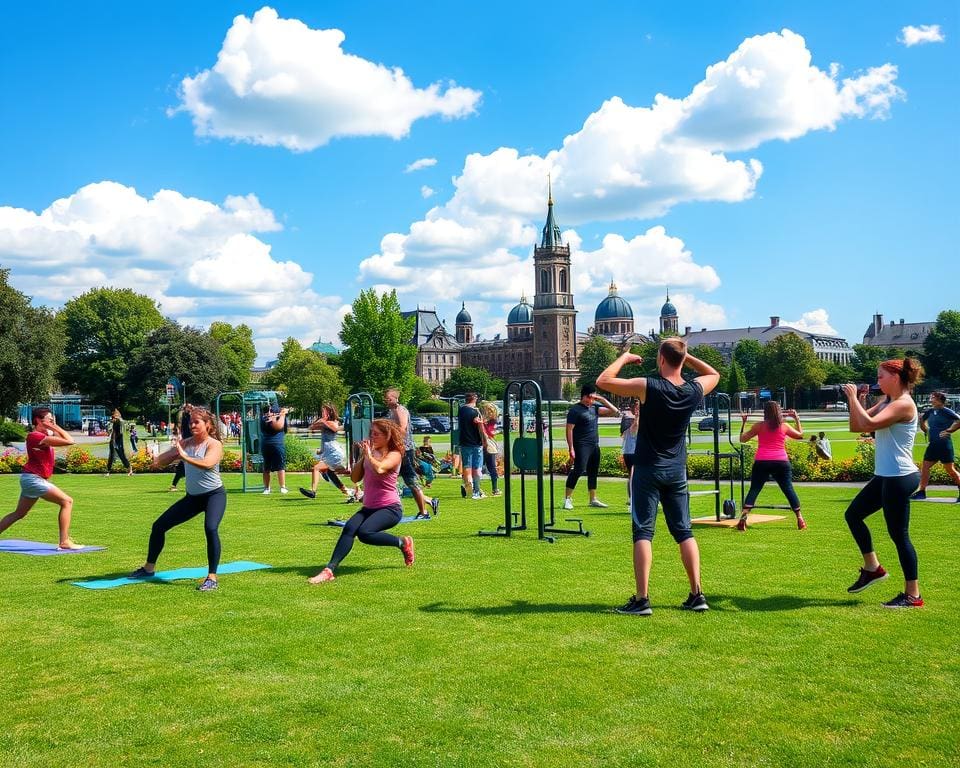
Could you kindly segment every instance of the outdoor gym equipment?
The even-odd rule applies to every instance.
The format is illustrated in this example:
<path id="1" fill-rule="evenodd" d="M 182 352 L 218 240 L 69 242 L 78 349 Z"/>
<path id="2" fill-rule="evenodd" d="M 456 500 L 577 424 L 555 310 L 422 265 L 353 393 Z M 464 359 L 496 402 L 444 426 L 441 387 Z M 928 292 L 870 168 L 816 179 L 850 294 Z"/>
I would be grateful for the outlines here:
<path id="1" fill-rule="evenodd" d="M 215 412 L 218 425 L 222 425 L 221 416 L 221 400 L 238 401 L 242 422 L 241 434 L 240 438 L 242 487 L 243 492 L 262 491 L 264 487 L 262 483 L 262 471 L 263 466 L 261 420 L 262 415 L 278 404 L 278 397 L 275 391 L 228 391 L 217 394 L 215 405 Z M 259 483 L 248 482 L 248 463 L 250 468 L 261 479 Z"/>
<path id="2" fill-rule="evenodd" d="M 543 455 L 544 445 L 543 422 L 543 400 L 539 384 L 532 380 L 511 380 L 504 391 L 502 418 L 504 457 L 504 523 L 494 531 L 479 531 L 479 536 L 511 536 L 514 530 L 527 530 L 526 501 L 526 475 L 533 472 L 536 476 L 538 539 L 553 543 L 555 539 L 554 534 L 565 534 L 589 536 L 591 532 L 584 530 L 581 518 L 565 518 L 566 522 L 577 523 L 576 530 L 557 527 L 555 515 L 554 494 L 552 419 L 552 409 L 548 400 L 548 425 L 549 473 L 550 479 L 549 518 L 547 517 L 544 499 Z M 531 393 L 535 411 L 534 437 L 524 436 L 524 406 L 531 398 L 524 393 Z M 519 428 L 519 435 L 511 445 L 510 436 L 511 410 L 510 403 L 513 390 L 515 391 Z M 520 511 L 514 511 L 512 503 L 512 467 L 519 469 L 520 483 Z"/>
<path id="3" fill-rule="evenodd" d="M 355 460 L 353 446 L 360 441 L 368 439 L 373 419 L 374 409 L 374 403 L 372 395 L 366 392 L 360 392 L 349 395 L 346 404 L 343 421 L 345 437 L 347 445 L 345 453 L 347 457 L 348 467 L 352 467 Z"/>
<path id="4" fill-rule="evenodd" d="M 456 455 L 459 449 L 460 442 L 458 413 L 460 408 L 465 404 L 465 394 L 457 394 L 450 397 L 441 397 L 440 400 L 448 402 L 449 409 L 450 429 L 450 439 L 451 453 Z"/>
<path id="5" fill-rule="evenodd" d="M 737 503 L 734 497 L 734 462 L 738 463 L 740 468 L 740 503 L 742 507 L 744 495 L 743 478 L 743 449 L 733 442 L 731 426 L 731 398 L 727 393 L 715 392 L 708 396 L 712 403 L 713 435 L 713 449 L 704 450 L 689 450 L 693 444 L 692 433 L 692 426 L 688 426 L 688 455 L 705 455 L 713 457 L 713 474 L 714 488 L 710 490 L 690 491 L 689 496 L 713 495 L 715 503 L 715 517 L 718 522 L 723 518 L 732 519 L 737 516 Z M 721 460 L 727 460 L 729 472 L 729 498 L 721 500 L 721 489 L 720 468 Z M 720 451 L 720 426 L 721 400 L 726 408 L 726 437 L 730 447 L 725 453 Z"/>

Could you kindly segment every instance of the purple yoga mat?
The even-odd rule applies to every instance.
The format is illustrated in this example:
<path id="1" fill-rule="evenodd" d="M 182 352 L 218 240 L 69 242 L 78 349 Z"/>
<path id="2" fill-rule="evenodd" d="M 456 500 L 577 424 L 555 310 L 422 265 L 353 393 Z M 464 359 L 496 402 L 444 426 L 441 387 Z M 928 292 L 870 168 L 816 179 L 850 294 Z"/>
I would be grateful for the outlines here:
<path id="1" fill-rule="evenodd" d="M 8 539 L 0 539 L 0 552 L 5 552 L 28 555 L 43 556 L 85 553 L 104 550 L 106 547 L 94 546 L 85 546 L 78 550 L 61 550 L 52 544 L 23 540 Z"/>

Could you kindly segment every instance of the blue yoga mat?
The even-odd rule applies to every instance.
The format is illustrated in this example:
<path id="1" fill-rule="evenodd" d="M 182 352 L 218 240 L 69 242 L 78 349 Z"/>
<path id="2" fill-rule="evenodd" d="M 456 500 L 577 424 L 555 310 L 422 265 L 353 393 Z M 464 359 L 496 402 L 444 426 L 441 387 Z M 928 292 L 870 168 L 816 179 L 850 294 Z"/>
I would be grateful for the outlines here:
<path id="1" fill-rule="evenodd" d="M 424 517 L 406 516 L 401 518 L 400 523 L 407 523 L 429 521 L 433 519 L 432 517 Z M 327 521 L 327 526 L 344 527 L 347 521 L 345 520 L 331 520 Z"/>
<path id="2" fill-rule="evenodd" d="M 76 550 L 59 550 L 55 544 L 44 543 L 25 540 L 3 539 L 0 543 L 0 552 L 5 552 L 28 555 L 41 556 L 76 554 L 101 551 L 107 548 L 98 546 L 86 546 Z"/>
<path id="3" fill-rule="evenodd" d="M 128 577 L 72 582 L 73 585 L 84 588 L 97 590 L 114 588 L 131 584 L 139 584 L 153 582 L 166 582 L 185 579 L 199 579 L 205 577 L 209 571 L 204 567 L 195 567 L 156 572 L 150 579 L 135 579 Z M 218 569 L 218 574 L 226 574 L 272 568 L 268 565 L 249 561 L 237 561 L 221 565 Z"/>

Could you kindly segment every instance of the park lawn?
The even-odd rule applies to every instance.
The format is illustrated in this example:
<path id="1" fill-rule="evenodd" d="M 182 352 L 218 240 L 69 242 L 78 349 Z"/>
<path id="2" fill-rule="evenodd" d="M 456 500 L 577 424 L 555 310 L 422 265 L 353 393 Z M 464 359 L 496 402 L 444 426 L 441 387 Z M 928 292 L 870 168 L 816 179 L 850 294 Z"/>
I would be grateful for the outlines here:
<path id="1" fill-rule="evenodd" d="M 693 614 L 677 610 L 687 591 L 675 549 L 660 520 L 651 593 L 655 614 L 647 619 L 611 613 L 632 593 L 624 481 L 600 481 L 606 510 L 587 509 L 582 486 L 574 500 L 592 535 L 544 543 L 528 530 L 509 540 L 475 536 L 503 519 L 501 500 L 464 501 L 450 479 L 434 483 L 443 505 L 438 520 L 400 526 L 417 540 L 417 564 L 405 570 L 399 551 L 357 545 L 331 584 L 311 588 L 305 580 L 324 565 L 338 533 L 323 521 L 351 510 L 326 486 L 317 500 L 236 493 L 239 476 L 225 478 L 231 492 L 222 531 L 225 562 L 244 559 L 272 564 L 273 569 L 223 576 L 219 592 L 199 594 L 193 582 L 147 583 L 105 591 L 82 590 L 69 581 L 123 574 L 142 562 L 151 521 L 174 499 L 163 476 L 57 476 L 56 481 L 76 499 L 75 539 L 110 547 L 95 554 L 44 557 L 1 554 L 0 766 L 37 766 L 692 766 L 955 765 L 960 727 L 960 663 L 957 652 L 956 507 L 948 504 L 914 504 L 912 534 L 918 550 L 926 608 L 889 611 L 879 605 L 902 588 L 896 557 L 878 516 L 871 520 L 879 553 L 892 578 L 860 595 L 846 594 L 860 561 L 841 514 L 856 488 L 801 488 L 808 530 L 799 533 L 790 519 L 747 530 L 698 528 L 709 613 Z M 193 521 L 169 533 L 160 569 L 204 563 L 202 525 Z M 56 532 L 53 511 L 44 503 L 4 536 L 51 541 Z M 0 477 L 0 493 L 11 508 L 17 495 L 17 477 Z M 697 497 L 694 514 L 712 512 L 710 497 Z M 781 502 L 773 488 L 760 501 Z"/>

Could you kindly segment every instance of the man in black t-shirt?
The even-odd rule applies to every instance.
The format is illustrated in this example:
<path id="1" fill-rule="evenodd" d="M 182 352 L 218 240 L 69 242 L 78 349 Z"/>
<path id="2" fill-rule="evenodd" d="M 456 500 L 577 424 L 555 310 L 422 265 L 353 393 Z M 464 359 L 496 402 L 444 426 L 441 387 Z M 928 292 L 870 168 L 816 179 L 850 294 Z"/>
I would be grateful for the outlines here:
<path id="1" fill-rule="evenodd" d="M 465 497 L 469 496 L 476 501 L 485 497 L 480 488 L 480 474 L 483 461 L 483 452 L 486 441 L 486 434 L 483 428 L 481 415 L 476 406 L 478 395 L 472 391 L 465 395 L 465 404 L 461 406 L 458 412 L 458 419 L 460 450 L 462 461 L 462 478 L 461 495 Z"/>
<path id="2" fill-rule="evenodd" d="M 580 401 L 571 407 L 568 411 L 566 423 L 566 438 L 571 464 L 566 483 L 563 509 L 573 510 L 572 494 L 581 475 L 586 474 L 588 479 L 589 506 L 605 508 L 609 506 L 597 499 L 597 480 L 600 462 L 600 452 L 598 426 L 598 416 L 619 416 L 619 410 L 597 393 L 597 387 L 591 384 L 583 384 Z"/>
<path id="3" fill-rule="evenodd" d="M 643 417 L 638 428 L 631 490 L 636 594 L 617 612 L 645 616 L 652 614 L 648 593 L 649 576 L 652 560 L 652 541 L 658 501 L 662 505 L 668 528 L 679 546 L 681 558 L 690 584 L 690 594 L 681 607 L 688 610 L 705 611 L 709 607 L 702 593 L 700 579 L 699 551 L 691 530 L 686 471 L 686 434 L 692 413 L 719 382 L 719 373 L 706 363 L 688 354 L 685 342 L 677 338 L 669 338 L 660 345 L 657 360 L 659 377 L 616 378 L 624 365 L 642 362 L 642 357 L 628 352 L 621 355 L 597 379 L 598 386 L 619 395 L 638 397 L 642 405 Z M 687 382 L 680 373 L 686 364 L 698 375 Z"/>

